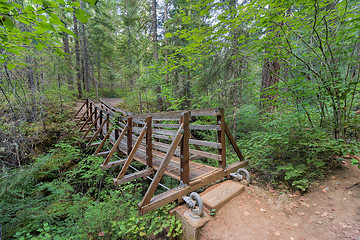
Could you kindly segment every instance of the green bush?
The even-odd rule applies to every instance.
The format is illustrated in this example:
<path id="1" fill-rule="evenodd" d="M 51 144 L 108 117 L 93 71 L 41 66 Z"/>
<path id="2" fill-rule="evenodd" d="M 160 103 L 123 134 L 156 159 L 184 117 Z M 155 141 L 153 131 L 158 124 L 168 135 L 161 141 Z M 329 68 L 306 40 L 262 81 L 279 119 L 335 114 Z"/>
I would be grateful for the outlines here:
<path id="1" fill-rule="evenodd" d="M 248 138 L 239 142 L 243 148 L 249 160 L 251 165 L 264 179 L 276 185 L 284 183 L 291 188 L 306 191 L 312 182 L 321 178 L 332 168 L 340 165 L 336 157 L 348 154 L 359 154 L 359 143 L 354 140 L 350 141 L 346 141 L 342 139 L 336 140 L 324 129 L 318 128 L 302 128 L 297 123 L 296 116 L 290 115 L 284 115 L 280 118 L 273 116 L 271 121 L 267 118 L 268 122 L 264 123 L 260 130 L 250 134 Z"/>
<path id="2" fill-rule="evenodd" d="M 117 172 L 101 171 L 99 165 L 104 159 L 86 154 L 79 148 L 74 146 L 77 141 L 75 137 L 72 141 L 62 142 L 58 144 L 46 155 L 36 158 L 31 166 L 26 166 L 22 169 L 11 172 L 0 181 L 0 202 L 1 216 L 0 221 L 5 239 L 97 239 L 101 238 L 108 239 L 155 239 L 167 237 L 175 237 L 181 234 L 181 224 L 167 213 L 171 205 L 165 206 L 149 214 L 143 216 L 139 216 L 137 204 L 141 199 L 147 186 L 139 183 L 131 183 L 116 187 L 112 184 L 112 176 Z"/>

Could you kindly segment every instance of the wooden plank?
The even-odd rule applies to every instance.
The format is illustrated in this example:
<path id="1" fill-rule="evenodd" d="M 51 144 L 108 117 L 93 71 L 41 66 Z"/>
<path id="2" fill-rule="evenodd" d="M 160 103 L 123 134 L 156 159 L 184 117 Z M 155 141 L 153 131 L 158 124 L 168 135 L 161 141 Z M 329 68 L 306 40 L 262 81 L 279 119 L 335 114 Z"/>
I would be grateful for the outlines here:
<path id="1" fill-rule="evenodd" d="M 101 132 L 104 125 L 105 125 L 106 121 L 103 121 L 100 126 L 94 134 L 94 135 L 90 140 L 86 146 L 87 147 L 89 146 L 100 133 Z"/>
<path id="2" fill-rule="evenodd" d="M 118 147 L 120 143 L 126 132 L 127 128 L 124 128 L 119 137 L 116 141 L 112 148 L 110 152 L 107 156 L 103 164 L 104 165 L 106 165 L 109 161 L 112 156 Z"/>
<path id="3" fill-rule="evenodd" d="M 156 134 L 158 134 L 170 136 L 174 136 L 176 135 L 176 131 L 163 129 L 157 129 L 153 128 L 152 132 Z M 143 128 L 137 127 L 133 127 L 133 132 L 138 133 L 140 133 L 142 129 Z"/>
<path id="4" fill-rule="evenodd" d="M 126 161 L 126 159 L 122 159 L 120 160 L 119 160 L 107 163 L 106 165 L 102 164 L 101 163 L 100 167 L 102 170 L 111 168 L 116 166 L 123 165 Z"/>
<path id="5" fill-rule="evenodd" d="M 184 133 L 180 143 L 180 164 L 181 166 L 180 171 L 180 175 L 182 183 L 185 184 L 189 185 L 189 138 L 190 140 L 189 124 L 190 112 L 184 112 L 183 114 L 182 112 L 181 122 L 183 125 L 183 131 Z"/>
<path id="6" fill-rule="evenodd" d="M 218 137 L 218 140 L 221 145 L 221 147 L 218 151 L 221 156 L 221 161 L 219 162 L 219 166 L 224 169 L 225 169 L 226 165 L 226 156 L 225 137 L 225 124 L 224 109 L 221 108 L 220 111 L 220 115 L 217 116 L 217 120 L 219 125 L 220 125 L 220 129 L 217 133 Z"/>
<path id="7" fill-rule="evenodd" d="M 158 195 L 154 196 L 148 204 L 144 205 L 143 206 L 142 202 L 138 204 L 139 210 L 141 214 L 145 214 L 153 210 L 173 201 L 183 196 L 209 184 L 223 177 L 228 175 L 233 172 L 235 172 L 239 168 L 244 167 L 249 163 L 245 161 L 246 162 L 237 162 L 228 166 L 225 170 L 221 169 L 215 170 L 205 177 L 199 177 L 195 182 L 191 182 L 189 186 L 175 188 Z"/>
<path id="8" fill-rule="evenodd" d="M 132 150 L 132 133 L 133 129 L 132 124 L 132 117 L 128 117 L 127 120 L 128 129 L 127 134 L 127 150 L 128 148 L 127 152 L 128 156 L 131 152 Z"/>
<path id="9" fill-rule="evenodd" d="M 132 115 L 133 119 L 140 120 L 144 120 L 147 115 L 151 115 L 152 116 L 154 120 L 179 120 L 183 111 L 172 111 L 168 112 L 151 113 L 145 114 L 136 114 Z M 216 108 L 211 108 L 209 109 L 204 109 L 188 110 L 190 111 L 190 115 L 191 117 L 204 116 L 216 116 L 220 114 L 220 109 Z"/>
<path id="10" fill-rule="evenodd" d="M 162 162 L 153 179 L 142 200 L 140 204 L 140 206 L 145 206 L 143 205 L 148 204 L 154 193 L 171 159 L 176 149 L 176 148 L 180 141 L 183 134 L 182 132 L 183 130 L 183 124 L 181 124 L 176 136 L 172 142 L 169 150 L 166 154 Z"/>
<path id="11" fill-rule="evenodd" d="M 100 157 L 108 155 L 111 151 L 109 150 L 110 151 L 100 152 L 95 155 L 99 157 Z"/>
<path id="12" fill-rule="evenodd" d="M 79 130 L 80 131 L 87 125 L 92 118 L 92 117 L 94 113 L 93 111 L 90 115 L 90 117 L 88 117 L 84 124 L 83 124 Z"/>
<path id="13" fill-rule="evenodd" d="M 101 149 L 104 145 L 107 139 L 110 137 L 111 131 L 108 131 L 108 129 L 107 129 L 107 133 L 104 138 L 101 142 L 97 149 L 96 150 L 93 155 L 95 155 L 100 152 Z"/>
<path id="14" fill-rule="evenodd" d="M 95 142 L 97 143 L 92 143 L 86 146 L 86 148 L 96 147 L 100 145 L 102 143 L 100 142 Z"/>
<path id="15" fill-rule="evenodd" d="M 228 124 L 225 124 L 225 128 L 226 134 L 231 144 L 237 155 L 240 160 L 240 161 L 244 161 L 245 159 L 242 154 L 240 150 L 237 145 L 236 141 L 235 140 L 231 134 L 227 125 Z"/>
<path id="16" fill-rule="evenodd" d="M 120 179 L 114 179 L 114 183 L 115 185 L 119 185 L 130 181 L 144 177 L 150 176 L 150 175 L 154 174 L 154 170 L 152 169 L 146 169 L 144 170 L 130 174 L 127 175 Z"/>
<path id="17" fill-rule="evenodd" d="M 132 161 L 135 154 L 140 145 L 140 144 L 146 133 L 147 127 L 147 125 L 145 125 L 142 132 L 141 133 L 137 140 L 128 157 L 126 162 L 125 163 L 118 176 L 116 179 L 117 180 L 123 177 L 125 174 L 131 162 Z"/>
<path id="18" fill-rule="evenodd" d="M 205 207 L 210 210 L 215 209 L 215 213 L 216 212 L 227 203 L 232 199 L 237 196 L 241 193 L 245 191 L 245 186 L 237 182 L 230 180 L 229 180 L 218 184 L 211 189 L 207 190 L 204 192 L 200 194 L 202 200 Z"/>
<path id="19" fill-rule="evenodd" d="M 91 125 L 85 133 L 83 137 L 84 139 L 90 131 L 92 128 L 93 130 L 93 126 L 94 128 L 96 124 L 100 117 L 101 116 L 97 116 L 95 120 L 93 121 Z"/>
<path id="20" fill-rule="evenodd" d="M 152 157 L 152 129 L 151 125 L 152 117 L 150 116 L 149 115 L 146 119 L 147 132 L 146 133 L 146 162 L 147 166 L 151 168 L 153 166 Z"/>
<path id="21" fill-rule="evenodd" d="M 86 104 L 86 100 L 79 109 L 74 116 L 75 119 L 76 117 L 81 111 Z"/>
<path id="22" fill-rule="evenodd" d="M 215 148 L 220 149 L 222 147 L 220 143 L 206 141 L 191 139 L 189 139 L 189 143 L 191 144 L 198 145 L 202 146 Z M 167 140 L 169 140 L 169 141 L 174 139 L 175 138 L 171 136 L 167 136 L 161 135 L 153 134 L 153 137 L 156 138 Z"/>

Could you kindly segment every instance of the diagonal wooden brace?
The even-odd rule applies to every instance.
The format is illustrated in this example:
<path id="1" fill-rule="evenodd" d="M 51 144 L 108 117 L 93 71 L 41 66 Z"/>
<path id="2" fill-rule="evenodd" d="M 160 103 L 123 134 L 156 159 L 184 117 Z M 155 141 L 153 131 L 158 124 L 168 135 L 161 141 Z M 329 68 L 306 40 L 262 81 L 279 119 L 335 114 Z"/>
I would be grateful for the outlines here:
<path id="1" fill-rule="evenodd" d="M 114 153 L 118 147 L 120 143 L 126 132 L 127 128 L 126 126 L 122 131 L 119 137 L 113 146 L 110 152 L 107 156 L 103 164 L 104 165 L 106 165 L 109 161 Z"/>
<path id="2" fill-rule="evenodd" d="M 185 124 L 181 123 L 180 127 L 177 132 L 177 133 L 170 146 L 170 148 L 164 157 L 164 158 L 149 187 L 146 192 L 142 201 L 140 202 L 139 206 L 140 208 L 149 203 L 160 181 L 163 176 L 170 161 L 177 147 L 181 140 L 184 133 L 184 128 L 183 130 L 184 125 Z"/>
<path id="3" fill-rule="evenodd" d="M 116 183 L 116 181 L 122 178 L 125 174 L 130 164 L 134 157 L 136 152 L 140 145 L 144 137 L 147 132 L 149 126 L 151 126 L 151 121 L 147 121 L 146 125 L 143 128 L 137 140 L 128 157 L 126 161 L 117 178 L 115 180 L 114 178 L 114 183 Z M 151 116 L 150 116 L 146 118 L 148 119 L 150 117 L 151 119 Z"/>

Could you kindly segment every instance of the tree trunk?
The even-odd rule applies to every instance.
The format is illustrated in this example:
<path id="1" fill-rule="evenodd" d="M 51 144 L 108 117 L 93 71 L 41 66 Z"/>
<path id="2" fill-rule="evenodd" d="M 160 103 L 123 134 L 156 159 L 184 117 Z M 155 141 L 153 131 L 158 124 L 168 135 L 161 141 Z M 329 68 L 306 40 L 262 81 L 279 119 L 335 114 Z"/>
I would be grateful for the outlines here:
<path id="1" fill-rule="evenodd" d="M 69 87 L 70 90 L 73 90 L 73 84 L 74 84 L 72 72 L 70 53 L 69 41 L 69 37 L 67 33 L 63 33 L 63 38 L 62 36 L 63 42 L 63 44 L 65 55 L 66 53 L 65 58 L 67 65 L 66 69 L 67 75 L 67 80 Z"/>
<path id="2" fill-rule="evenodd" d="M 264 63 L 262 71 L 262 75 L 261 90 L 260 96 L 262 101 L 262 112 L 271 112 L 275 110 L 276 108 L 276 99 L 277 95 L 276 91 L 276 87 L 274 87 L 279 81 L 280 65 L 278 60 L 276 59 L 272 60 L 272 61 L 267 59 Z"/>
<path id="3" fill-rule="evenodd" d="M 89 63 L 88 54 L 87 41 L 85 25 L 82 23 L 80 23 L 81 25 L 82 44 L 83 62 L 83 76 L 86 87 L 86 92 L 89 92 L 90 90 L 90 86 L 89 88 L 90 83 L 89 76 Z M 81 7 L 82 9 L 83 7 L 83 1 L 80 1 Z"/>
<path id="4" fill-rule="evenodd" d="M 81 98 L 82 98 L 82 88 L 81 84 L 82 78 L 81 67 L 80 52 L 79 39 L 80 38 L 75 38 L 75 47 L 76 63 L 77 79 L 78 97 Z M 74 33 L 79 37 L 79 33 L 77 25 L 78 21 L 75 15 L 75 12 L 73 12 L 74 28 Z"/>
<path id="5" fill-rule="evenodd" d="M 154 61 L 156 62 L 158 61 L 157 44 L 157 19 L 156 4 L 156 0 L 152 0 L 152 36 L 154 51 Z M 163 111 L 163 102 L 161 94 L 161 86 L 159 85 L 157 85 L 155 90 L 157 95 L 157 110 L 159 111 Z"/>

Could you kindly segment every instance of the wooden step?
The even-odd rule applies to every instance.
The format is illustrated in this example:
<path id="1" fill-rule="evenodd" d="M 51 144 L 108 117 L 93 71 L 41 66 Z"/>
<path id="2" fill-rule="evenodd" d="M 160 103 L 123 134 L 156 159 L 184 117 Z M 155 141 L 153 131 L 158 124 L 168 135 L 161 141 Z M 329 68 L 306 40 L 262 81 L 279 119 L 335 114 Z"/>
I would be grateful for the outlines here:
<path id="1" fill-rule="evenodd" d="M 110 152 L 111 151 L 106 151 L 104 152 L 100 152 L 97 154 L 95 155 L 99 157 L 100 157 L 108 155 Z"/>
<path id="2" fill-rule="evenodd" d="M 119 185 L 133 180 L 149 176 L 153 174 L 154 174 L 155 171 L 152 169 L 146 169 L 141 171 L 129 174 L 120 179 L 114 179 L 114 183 L 115 185 Z"/>
<path id="3" fill-rule="evenodd" d="M 216 212 L 227 203 L 232 199 L 237 196 L 241 193 L 244 192 L 245 188 L 244 185 L 243 185 L 238 182 L 232 181 L 233 180 L 228 180 L 209 188 L 204 192 L 200 194 L 201 198 L 203 202 L 204 206 L 210 210 L 215 209 L 214 211 Z"/>
<path id="4" fill-rule="evenodd" d="M 111 162 L 105 165 L 101 164 L 100 167 L 102 170 L 105 169 L 111 168 L 116 166 L 123 165 L 126 161 L 126 159 L 122 159 L 117 161 Z"/>

